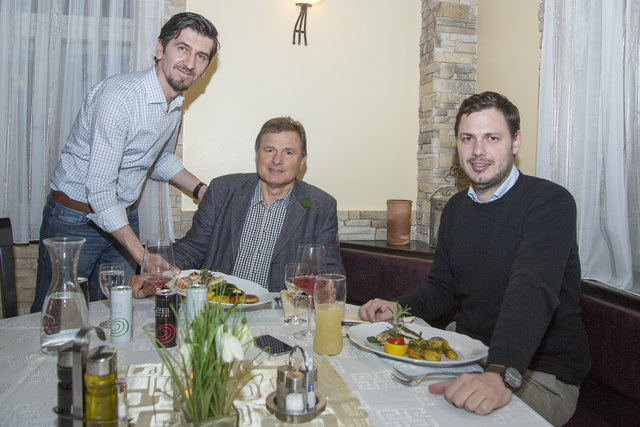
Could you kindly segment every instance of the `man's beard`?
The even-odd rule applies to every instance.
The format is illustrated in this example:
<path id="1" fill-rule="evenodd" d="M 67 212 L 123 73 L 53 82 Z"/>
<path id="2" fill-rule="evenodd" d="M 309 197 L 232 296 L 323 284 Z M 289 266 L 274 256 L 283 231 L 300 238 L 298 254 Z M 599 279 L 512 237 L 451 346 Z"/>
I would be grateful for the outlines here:
<path id="1" fill-rule="evenodd" d="M 190 87 L 191 83 L 187 83 L 185 79 L 181 80 L 177 80 L 169 76 L 168 75 L 167 80 L 167 81 L 171 87 L 171 88 L 177 92 L 182 92 L 186 90 Z"/>
<path id="2" fill-rule="evenodd" d="M 481 191 L 495 186 L 497 188 L 508 176 L 511 172 L 513 165 L 513 161 L 504 168 L 498 171 L 496 175 L 492 178 L 486 181 L 481 182 L 477 181 L 470 177 L 474 190 Z"/>

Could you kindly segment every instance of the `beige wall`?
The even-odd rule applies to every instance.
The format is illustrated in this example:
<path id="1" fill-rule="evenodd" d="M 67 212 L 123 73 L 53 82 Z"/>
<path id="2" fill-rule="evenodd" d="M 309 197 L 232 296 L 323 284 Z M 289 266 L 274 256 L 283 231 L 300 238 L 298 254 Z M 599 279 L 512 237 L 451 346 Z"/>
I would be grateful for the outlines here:
<path id="1" fill-rule="evenodd" d="M 200 92 L 195 100 L 187 103 L 184 122 L 184 160 L 187 167 L 205 180 L 222 174 L 255 170 L 253 144 L 256 134 L 265 120 L 274 116 L 289 115 L 301 121 L 307 130 L 309 158 L 304 180 L 326 190 L 337 199 L 339 210 L 385 210 L 387 198 L 416 199 L 418 120 L 419 43 L 421 24 L 421 0 L 328 0 L 309 9 L 308 22 L 308 46 L 291 45 L 292 31 L 300 9 L 287 0 L 187 0 L 187 10 L 200 13 L 209 18 L 219 30 L 222 48 L 212 77 L 188 92 L 187 97 Z M 183 209 L 194 209 L 189 199 L 183 197 Z"/>
<path id="2" fill-rule="evenodd" d="M 526 174 L 535 175 L 536 157 L 538 93 L 539 82 L 540 40 L 538 10 L 541 0 L 478 0 L 477 15 L 477 79 L 476 88 L 478 92 L 491 90 L 502 93 L 510 99 L 520 110 L 523 141 L 517 160 L 519 168 Z"/>
<path id="3" fill-rule="evenodd" d="M 252 142 L 265 119 L 279 115 L 290 115 L 305 124 L 309 138 L 309 158 L 304 180 L 324 189 L 338 199 L 338 210 L 385 210 L 385 199 L 392 198 L 416 199 L 418 118 L 419 42 L 421 22 L 421 0 L 328 0 L 309 9 L 308 30 L 309 46 L 292 46 L 292 29 L 300 8 L 286 0 L 187 0 L 187 9 L 207 16 L 219 29 L 222 49 L 204 79 L 187 93 L 184 126 L 184 157 L 186 166 L 206 181 L 222 174 L 255 170 Z M 523 145 L 517 162 L 524 173 L 535 174 L 539 55 L 538 0 L 478 0 L 477 90 L 496 90 L 508 96 L 521 110 Z M 191 200 L 184 196 L 182 209 L 195 210 Z"/>

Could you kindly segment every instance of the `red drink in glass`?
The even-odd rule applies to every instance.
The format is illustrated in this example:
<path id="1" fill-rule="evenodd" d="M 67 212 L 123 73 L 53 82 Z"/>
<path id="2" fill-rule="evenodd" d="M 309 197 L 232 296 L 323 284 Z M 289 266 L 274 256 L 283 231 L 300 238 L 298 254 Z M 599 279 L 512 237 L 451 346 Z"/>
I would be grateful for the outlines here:
<path id="1" fill-rule="evenodd" d="M 293 281 L 293 285 L 300 289 L 308 295 L 312 297 L 314 290 L 316 276 L 301 276 L 299 277 L 294 277 Z"/>
<path id="2" fill-rule="evenodd" d="M 166 276 L 146 276 L 144 280 L 158 289 L 162 288 L 163 286 L 171 280 L 171 278 Z"/>

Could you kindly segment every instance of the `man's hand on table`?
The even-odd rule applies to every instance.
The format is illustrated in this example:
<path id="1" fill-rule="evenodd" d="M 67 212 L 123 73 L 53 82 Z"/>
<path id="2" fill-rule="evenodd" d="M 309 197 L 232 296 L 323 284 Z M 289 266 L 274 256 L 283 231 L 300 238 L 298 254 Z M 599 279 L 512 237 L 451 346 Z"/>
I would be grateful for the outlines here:
<path id="1" fill-rule="evenodd" d="M 127 285 L 131 286 L 132 290 L 132 294 L 134 298 L 144 298 L 155 294 L 156 288 L 150 284 L 144 281 L 142 275 L 134 275 L 127 281 Z"/>
<path id="2" fill-rule="evenodd" d="M 495 410 L 509 403 L 511 399 L 512 393 L 505 385 L 502 378 L 498 373 L 492 372 L 486 372 L 481 374 L 463 374 L 454 380 L 446 382 L 441 382 L 429 385 L 429 392 L 436 394 L 444 394 L 445 399 L 455 406 L 480 415 L 486 415 Z"/>
<path id="3" fill-rule="evenodd" d="M 396 308 L 396 302 L 393 302 L 377 298 L 369 301 L 359 308 L 358 314 L 361 319 L 373 322 L 389 320 L 393 318 L 393 312 Z"/>

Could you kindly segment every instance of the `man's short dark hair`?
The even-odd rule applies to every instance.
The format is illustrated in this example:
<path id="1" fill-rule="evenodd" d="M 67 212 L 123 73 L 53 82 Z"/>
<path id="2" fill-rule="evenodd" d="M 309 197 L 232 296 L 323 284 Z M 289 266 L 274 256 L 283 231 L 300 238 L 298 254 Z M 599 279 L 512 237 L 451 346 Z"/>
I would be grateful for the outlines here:
<path id="1" fill-rule="evenodd" d="M 304 158 L 307 154 L 307 145 L 305 129 L 301 123 L 287 116 L 283 117 L 279 117 L 268 120 L 262 127 L 256 139 L 255 146 L 255 151 L 258 151 L 264 135 L 268 133 L 279 133 L 287 131 L 293 131 L 297 133 L 301 142 L 302 156 Z"/>
<path id="2" fill-rule="evenodd" d="M 479 94 L 475 94 L 464 100 L 461 105 L 457 114 L 454 128 L 456 138 L 458 135 L 459 125 L 463 115 L 467 116 L 473 113 L 487 109 L 494 108 L 500 111 L 506 119 L 512 137 L 515 137 L 520 128 L 520 118 L 518 108 L 504 96 L 495 92 L 486 91 Z"/>
<path id="3" fill-rule="evenodd" d="M 158 38 L 161 42 L 164 50 L 170 41 L 177 38 L 186 27 L 191 29 L 200 35 L 213 40 L 213 45 L 209 55 L 209 64 L 221 45 L 218 40 L 218 32 L 214 25 L 206 18 L 198 14 L 190 12 L 184 12 L 173 15 L 162 28 Z M 158 60 L 154 58 L 157 64 Z"/>

